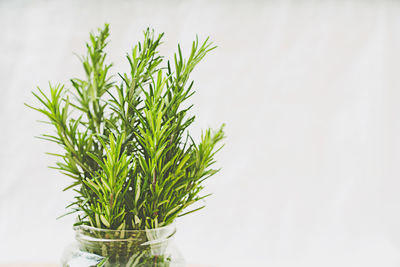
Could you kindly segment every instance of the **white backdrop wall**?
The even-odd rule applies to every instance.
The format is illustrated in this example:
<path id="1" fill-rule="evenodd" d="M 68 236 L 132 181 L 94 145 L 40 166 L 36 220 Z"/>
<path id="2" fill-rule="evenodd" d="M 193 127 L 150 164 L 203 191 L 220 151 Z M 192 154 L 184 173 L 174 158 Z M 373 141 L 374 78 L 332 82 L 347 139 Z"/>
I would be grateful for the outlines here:
<path id="1" fill-rule="evenodd" d="M 226 146 L 218 156 L 219 164 L 224 169 L 209 181 L 207 191 L 215 194 L 207 200 L 207 209 L 179 220 L 177 242 L 189 262 L 209 266 L 400 266 L 400 154 L 400 1 L 128 1 L 22 1 L 2 0 L 0 7 L 0 263 L 19 262 L 57 262 L 64 246 L 73 240 L 72 217 L 56 220 L 73 194 L 60 192 L 71 181 L 47 167 L 55 161 L 43 152 L 57 150 L 56 146 L 32 138 L 50 128 L 36 122 L 40 116 L 24 107 L 23 102 L 35 103 L 30 93 L 37 84 L 47 90 L 47 81 L 67 83 L 69 78 L 83 76 L 81 65 L 71 52 L 83 53 L 88 33 L 106 22 L 111 23 L 110 59 L 115 63 L 114 72 L 127 70 L 123 56 L 141 36 L 147 25 L 167 34 L 161 52 L 172 57 L 177 41 L 187 48 L 196 33 L 203 38 L 209 35 L 219 47 L 198 67 L 193 76 L 197 93 L 193 98 L 197 121 L 191 132 L 198 136 L 201 128 L 227 123 Z"/>

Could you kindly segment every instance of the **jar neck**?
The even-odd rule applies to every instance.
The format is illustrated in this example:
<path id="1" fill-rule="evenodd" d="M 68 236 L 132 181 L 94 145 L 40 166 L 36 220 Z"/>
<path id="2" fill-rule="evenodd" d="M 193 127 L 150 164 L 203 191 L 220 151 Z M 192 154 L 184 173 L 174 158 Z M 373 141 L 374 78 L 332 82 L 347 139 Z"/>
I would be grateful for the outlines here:
<path id="1" fill-rule="evenodd" d="M 140 230 L 116 230 L 102 229 L 83 225 L 74 227 L 75 232 L 78 243 L 112 243 L 117 242 L 121 243 L 126 242 L 132 243 L 143 246 L 167 242 L 175 236 L 176 230 L 175 224 L 171 224 L 166 226 L 152 229 Z"/>
<path id="2" fill-rule="evenodd" d="M 146 255 L 146 258 L 159 257 L 161 259 L 165 258 L 164 255 L 176 231 L 174 224 L 154 229 L 142 230 L 110 230 L 102 229 L 86 226 L 79 226 L 75 227 L 76 237 L 79 249 L 83 252 L 107 258 L 110 262 L 127 261 L 130 259 L 135 259 L 140 260 L 137 258 Z"/>

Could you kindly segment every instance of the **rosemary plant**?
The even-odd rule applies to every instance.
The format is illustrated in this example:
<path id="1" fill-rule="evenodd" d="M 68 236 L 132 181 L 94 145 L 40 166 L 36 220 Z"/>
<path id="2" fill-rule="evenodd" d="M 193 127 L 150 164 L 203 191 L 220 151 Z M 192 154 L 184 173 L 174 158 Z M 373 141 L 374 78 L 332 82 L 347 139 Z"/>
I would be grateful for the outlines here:
<path id="1" fill-rule="evenodd" d="M 71 79 L 71 90 L 63 85 L 49 85 L 50 89 L 48 94 L 39 88 L 34 94 L 41 106 L 28 106 L 46 116 L 48 121 L 55 129 L 55 134 L 44 134 L 39 138 L 56 143 L 63 148 L 63 154 L 48 153 L 59 158 L 55 168 L 72 179 L 72 183 L 64 190 L 73 189 L 76 193 L 75 199 L 69 206 L 69 213 L 77 213 L 77 225 L 88 225 L 96 228 L 118 230 L 138 230 L 151 229 L 168 225 L 177 218 L 203 208 L 188 209 L 188 207 L 207 196 L 200 195 L 204 181 L 218 171 L 212 168 L 215 153 L 220 149 L 219 142 L 224 136 L 223 127 L 213 133 L 210 128 L 203 132 L 200 142 L 196 143 L 188 132 L 188 128 L 194 121 L 195 117 L 188 114 L 193 105 L 183 106 L 194 92 L 190 74 L 207 53 L 215 48 L 208 38 L 200 43 L 197 38 L 193 43 L 188 58 L 184 59 L 179 45 L 173 61 L 165 60 L 157 51 L 161 43 L 163 34 L 156 35 L 148 29 L 144 33 L 144 40 L 137 43 L 126 57 L 130 66 L 129 72 L 113 76 L 109 74 L 112 64 L 107 63 L 105 50 L 110 27 L 106 24 L 103 29 L 99 29 L 97 33 L 90 34 L 90 40 L 86 45 L 87 53 L 80 58 L 86 75 L 84 79 Z"/>

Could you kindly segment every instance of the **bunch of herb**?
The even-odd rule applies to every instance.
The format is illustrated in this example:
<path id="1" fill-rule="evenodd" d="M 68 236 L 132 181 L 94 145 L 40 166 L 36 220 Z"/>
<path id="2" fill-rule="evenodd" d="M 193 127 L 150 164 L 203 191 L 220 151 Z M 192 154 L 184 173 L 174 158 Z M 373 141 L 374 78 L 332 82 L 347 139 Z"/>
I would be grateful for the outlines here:
<path id="1" fill-rule="evenodd" d="M 184 60 L 180 46 L 172 61 L 166 60 L 157 52 L 164 34 L 156 35 L 148 29 L 144 33 L 144 40 L 133 47 L 132 51 L 126 55 L 130 68 L 129 72 L 113 76 L 109 75 L 112 64 L 107 63 L 105 50 L 110 27 L 106 24 L 103 29 L 99 29 L 97 33 L 90 34 L 90 40 L 86 45 L 87 53 L 80 58 L 86 75 L 84 79 L 71 79 L 71 89 L 61 85 L 50 85 L 50 90 L 48 94 L 39 88 L 33 94 L 41 104 L 37 106 L 28 106 L 47 116 L 47 122 L 54 126 L 55 134 L 43 134 L 40 138 L 56 143 L 62 147 L 63 154 L 48 153 L 60 158 L 54 167 L 72 179 L 72 184 L 64 190 L 72 189 L 77 193 L 74 201 L 68 207 L 71 213 L 77 213 L 77 225 L 87 225 L 98 228 L 119 230 L 152 229 L 170 224 L 178 217 L 203 208 L 188 209 L 188 207 L 207 196 L 200 195 L 204 181 L 219 170 L 212 169 L 215 154 L 221 147 L 218 142 L 224 137 L 223 126 L 217 131 L 205 130 L 197 144 L 188 132 L 188 128 L 194 121 L 195 117 L 188 114 L 192 106 L 183 105 L 194 93 L 190 74 L 207 53 L 215 48 L 208 38 L 202 42 L 194 40 L 188 58 Z"/>

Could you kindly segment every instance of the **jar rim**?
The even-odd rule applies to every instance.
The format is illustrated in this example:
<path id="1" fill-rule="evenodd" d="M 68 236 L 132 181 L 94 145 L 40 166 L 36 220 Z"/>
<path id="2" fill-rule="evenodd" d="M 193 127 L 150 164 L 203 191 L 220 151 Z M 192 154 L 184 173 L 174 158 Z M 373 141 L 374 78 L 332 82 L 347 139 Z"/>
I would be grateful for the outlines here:
<path id="1" fill-rule="evenodd" d="M 75 231 L 83 230 L 84 231 L 94 231 L 100 233 L 118 233 L 123 231 L 127 234 L 128 234 L 149 233 L 170 230 L 176 231 L 175 222 L 173 222 L 167 225 L 155 228 L 147 229 L 139 230 L 141 229 L 127 230 L 123 230 L 105 229 L 83 224 L 74 226 L 73 229 Z"/>

